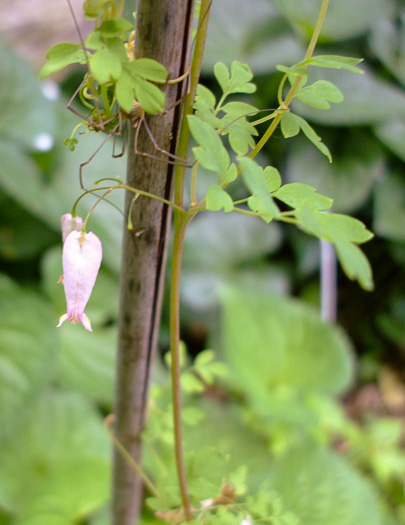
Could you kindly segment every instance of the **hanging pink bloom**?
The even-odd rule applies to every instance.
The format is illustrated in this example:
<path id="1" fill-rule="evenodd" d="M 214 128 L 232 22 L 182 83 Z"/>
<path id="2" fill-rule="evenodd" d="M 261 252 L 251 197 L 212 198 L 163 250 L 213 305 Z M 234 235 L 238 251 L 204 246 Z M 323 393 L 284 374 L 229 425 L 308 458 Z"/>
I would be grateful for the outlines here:
<path id="1" fill-rule="evenodd" d="M 86 306 L 92 292 L 100 266 L 102 258 L 102 244 L 98 237 L 92 232 L 86 233 L 74 230 L 69 233 L 64 241 L 63 254 L 64 286 L 67 305 L 67 313 L 60 317 L 58 328 L 68 319 L 74 324 L 80 321 L 86 330 L 92 331 L 91 324 L 89 319 L 84 312 Z"/>
<path id="2" fill-rule="evenodd" d="M 83 219 L 78 216 L 73 217 L 69 212 L 61 217 L 61 221 L 62 239 L 64 243 L 68 235 L 73 231 L 80 231 L 83 225 Z M 62 285 L 64 282 L 64 275 L 62 274 L 57 283 Z"/>
<path id="3" fill-rule="evenodd" d="M 68 235 L 73 231 L 80 231 L 83 225 L 83 219 L 78 216 L 73 217 L 70 213 L 62 215 L 61 220 L 62 238 L 64 243 Z"/>

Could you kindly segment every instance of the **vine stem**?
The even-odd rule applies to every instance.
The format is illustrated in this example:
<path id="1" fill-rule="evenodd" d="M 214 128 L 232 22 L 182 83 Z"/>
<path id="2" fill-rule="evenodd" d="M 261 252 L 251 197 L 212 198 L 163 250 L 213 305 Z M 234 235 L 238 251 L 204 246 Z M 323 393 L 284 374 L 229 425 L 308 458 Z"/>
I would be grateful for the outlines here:
<path id="1" fill-rule="evenodd" d="M 312 55 L 316 45 L 326 14 L 329 2 L 329 0 L 323 0 L 316 24 L 309 44 L 305 56 L 304 60 L 308 60 Z M 260 151 L 267 142 L 277 127 L 281 120 L 284 111 L 280 111 L 275 117 L 273 121 L 268 128 L 261 139 L 249 155 L 250 158 L 254 158 Z M 303 76 L 299 75 L 290 89 L 284 102 L 284 103 L 280 109 L 286 110 L 289 106 L 299 86 Z M 286 77 L 284 77 L 281 83 L 284 83 Z M 307 67 L 305 65 L 301 67 Z"/>
<path id="2" fill-rule="evenodd" d="M 177 468 L 179 485 L 184 512 L 187 521 L 192 520 L 192 511 L 188 492 L 183 451 L 181 414 L 180 362 L 179 354 L 180 332 L 180 288 L 181 266 L 185 234 L 188 222 L 181 217 L 174 232 L 172 266 L 170 296 L 170 332 L 171 366 L 172 395 L 176 466 Z"/>
<path id="3" fill-rule="evenodd" d="M 173 215 L 174 233 L 171 277 L 170 300 L 170 330 L 171 366 L 173 417 L 176 465 L 182 504 L 186 520 L 190 521 L 192 517 L 192 510 L 188 491 L 183 449 L 181 411 L 180 365 L 179 347 L 180 339 L 180 287 L 181 265 L 186 228 L 195 213 L 190 210 L 186 216 L 180 213 L 177 208 L 183 208 L 183 202 L 185 175 L 185 167 L 178 165 L 175 170 L 174 201 L 175 206 Z M 207 32 L 211 0 L 202 0 L 201 5 L 199 22 L 195 44 L 195 48 L 190 75 L 190 90 L 185 101 L 178 146 L 176 154 L 181 158 L 186 158 L 190 134 L 187 116 L 193 113 L 193 107 L 201 69 L 203 54 Z"/>

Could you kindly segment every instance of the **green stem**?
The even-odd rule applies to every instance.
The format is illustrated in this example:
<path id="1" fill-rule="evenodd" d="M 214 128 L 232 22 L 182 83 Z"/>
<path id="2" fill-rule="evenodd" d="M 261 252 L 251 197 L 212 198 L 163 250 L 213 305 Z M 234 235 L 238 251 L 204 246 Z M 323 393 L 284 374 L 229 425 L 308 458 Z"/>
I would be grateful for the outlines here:
<path id="1" fill-rule="evenodd" d="M 183 452 L 181 412 L 180 366 L 179 350 L 180 336 L 180 286 L 181 264 L 185 235 L 188 221 L 178 216 L 176 227 L 174 233 L 172 266 L 170 296 L 170 337 L 171 361 L 172 398 L 176 465 L 183 509 L 187 521 L 192 520 L 192 510 L 187 485 Z"/>
<path id="2" fill-rule="evenodd" d="M 197 195 L 196 191 L 197 175 L 199 163 L 196 161 L 193 166 L 191 179 L 190 190 L 191 206 L 196 203 L 197 203 Z"/>
<path id="3" fill-rule="evenodd" d="M 185 166 L 177 165 L 175 171 L 174 200 L 174 235 L 170 298 L 170 336 L 172 361 L 171 365 L 172 385 L 173 413 L 176 464 L 182 503 L 187 521 L 192 520 L 192 511 L 188 491 L 183 452 L 182 433 L 181 410 L 180 372 L 179 346 L 180 338 L 180 322 L 179 313 L 181 264 L 184 240 L 187 225 L 192 216 L 189 212 L 186 219 L 183 214 L 178 212 L 178 208 L 183 210 L 183 201 L 185 177 Z M 176 155 L 181 158 L 186 158 L 190 134 L 187 118 L 192 112 L 201 69 L 208 24 L 211 0 L 202 0 L 201 4 L 199 21 L 190 75 L 190 91 L 185 101 L 177 151 Z"/>
<path id="4" fill-rule="evenodd" d="M 306 52 L 304 60 L 308 59 L 311 57 L 316 45 L 325 17 L 329 1 L 330 0 L 323 0 L 318 18 L 315 26 L 314 31 Z M 283 115 L 283 111 L 280 111 L 275 117 L 273 121 L 261 139 L 249 155 L 250 158 L 254 158 L 260 151 L 267 142 L 277 127 Z M 289 106 L 296 93 L 302 79 L 302 76 L 298 76 L 290 89 L 286 98 L 280 109 L 285 111 Z M 283 76 L 282 83 L 285 83 L 285 78 Z M 306 67 L 305 65 L 301 67 Z"/>

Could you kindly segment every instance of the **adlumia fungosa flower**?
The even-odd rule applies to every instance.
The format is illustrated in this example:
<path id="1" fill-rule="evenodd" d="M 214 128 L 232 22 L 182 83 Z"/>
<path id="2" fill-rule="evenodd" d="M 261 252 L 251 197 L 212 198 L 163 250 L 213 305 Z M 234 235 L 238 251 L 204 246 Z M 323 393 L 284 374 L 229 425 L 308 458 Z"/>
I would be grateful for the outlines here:
<path id="1" fill-rule="evenodd" d="M 73 231 L 80 231 L 83 225 L 83 219 L 78 216 L 73 217 L 70 213 L 62 215 L 61 219 L 62 239 L 64 243 L 68 235 Z"/>
<path id="2" fill-rule="evenodd" d="M 91 324 L 89 319 L 84 312 L 94 286 L 100 266 L 102 258 L 102 245 L 100 239 L 92 232 L 87 233 L 74 230 L 67 235 L 64 242 L 63 251 L 64 286 L 67 305 L 67 313 L 61 316 L 57 326 L 59 327 L 68 319 L 74 324 L 80 321 L 86 330 L 92 331 Z"/>

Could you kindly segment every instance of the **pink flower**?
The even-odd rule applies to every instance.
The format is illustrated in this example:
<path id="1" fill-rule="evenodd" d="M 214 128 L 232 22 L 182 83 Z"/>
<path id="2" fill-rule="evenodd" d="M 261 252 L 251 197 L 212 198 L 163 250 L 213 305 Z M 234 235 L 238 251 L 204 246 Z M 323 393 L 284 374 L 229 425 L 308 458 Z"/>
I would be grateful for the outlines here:
<path id="1" fill-rule="evenodd" d="M 62 215 L 61 220 L 62 238 L 64 243 L 68 235 L 73 231 L 80 231 L 83 225 L 83 219 L 78 216 L 73 217 L 70 213 Z"/>
<path id="2" fill-rule="evenodd" d="M 61 316 L 57 326 L 59 327 L 68 319 L 74 324 L 80 321 L 86 330 L 92 331 L 91 324 L 89 319 L 84 312 L 86 306 L 92 292 L 100 266 L 102 258 L 102 245 L 100 239 L 92 232 L 86 233 L 74 230 L 69 233 L 65 240 L 63 248 L 63 258 L 64 284 L 67 307 L 67 313 Z"/>

